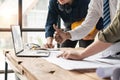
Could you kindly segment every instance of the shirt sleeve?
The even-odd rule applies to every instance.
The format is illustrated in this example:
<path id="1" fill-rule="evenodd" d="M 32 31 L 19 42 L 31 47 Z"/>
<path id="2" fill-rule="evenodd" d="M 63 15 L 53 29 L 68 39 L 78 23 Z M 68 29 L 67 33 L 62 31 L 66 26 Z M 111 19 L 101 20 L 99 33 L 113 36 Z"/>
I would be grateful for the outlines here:
<path id="1" fill-rule="evenodd" d="M 69 31 L 68 31 L 71 35 L 71 40 L 76 40 L 81 39 L 87 35 L 93 28 L 95 26 L 102 15 L 102 11 L 101 2 L 103 0 L 91 0 L 90 4 L 89 5 L 88 13 L 86 17 L 84 22 L 79 26 L 73 30 Z"/>
<path id="2" fill-rule="evenodd" d="M 57 24 L 58 20 L 58 15 L 56 10 L 57 8 L 57 4 L 56 0 L 50 0 L 49 3 L 49 7 L 47 8 L 49 8 L 46 22 L 45 29 L 45 35 L 46 39 L 48 37 L 53 37 L 54 32 L 55 30 L 53 28 L 53 24 Z"/>
<path id="3" fill-rule="evenodd" d="M 111 24 L 110 23 L 110 27 L 109 25 L 105 30 L 99 32 L 98 34 L 98 38 L 100 41 L 112 43 L 119 42 L 120 40 L 120 12 L 119 9 L 115 16 Z"/>
<path id="4" fill-rule="evenodd" d="M 120 0 L 118 0 L 117 9 L 118 10 L 120 10 Z"/>

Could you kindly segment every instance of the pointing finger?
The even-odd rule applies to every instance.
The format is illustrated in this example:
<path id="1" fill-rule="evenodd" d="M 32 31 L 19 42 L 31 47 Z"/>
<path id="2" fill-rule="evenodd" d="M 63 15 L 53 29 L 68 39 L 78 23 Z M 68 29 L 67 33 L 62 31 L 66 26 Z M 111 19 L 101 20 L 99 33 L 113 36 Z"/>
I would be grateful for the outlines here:
<path id="1" fill-rule="evenodd" d="M 63 56 L 63 54 L 61 54 L 56 57 L 59 58 Z"/>

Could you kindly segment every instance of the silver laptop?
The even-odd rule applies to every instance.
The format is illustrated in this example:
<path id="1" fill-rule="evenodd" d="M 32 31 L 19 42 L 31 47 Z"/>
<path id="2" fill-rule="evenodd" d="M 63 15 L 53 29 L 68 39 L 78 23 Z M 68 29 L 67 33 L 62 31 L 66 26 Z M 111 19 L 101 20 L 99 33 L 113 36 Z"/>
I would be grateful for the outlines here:
<path id="1" fill-rule="evenodd" d="M 11 25 L 11 31 L 13 40 L 13 44 L 16 55 L 16 56 L 25 57 L 33 57 L 31 56 L 36 57 L 38 57 L 45 56 L 43 57 L 47 56 L 45 57 L 49 56 L 50 52 L 47 50 L 35 50 L 25 49 L 24 46 L 22 39 L 21 34 L 20 26 L 18 25 Z"/>

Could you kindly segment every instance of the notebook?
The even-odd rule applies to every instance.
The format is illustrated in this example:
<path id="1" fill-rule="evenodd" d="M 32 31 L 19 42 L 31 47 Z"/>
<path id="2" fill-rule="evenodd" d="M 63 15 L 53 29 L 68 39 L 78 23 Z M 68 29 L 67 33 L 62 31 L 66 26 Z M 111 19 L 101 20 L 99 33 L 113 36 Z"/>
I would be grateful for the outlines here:
<path id="1" fill-rule="evenodd" d="M 25 49 L 24 46 L 22 39 L 21 34 L 20 26 L 18 25 L 11 25 L 11 30 L 13 42 L 14 49 L 16 56 L 25 57 L 38 57 L 45 56 L 43 57 L 47 56 L 45 57 L 49 56 L 50 52 L 47 50 L 35 50 Z"/>

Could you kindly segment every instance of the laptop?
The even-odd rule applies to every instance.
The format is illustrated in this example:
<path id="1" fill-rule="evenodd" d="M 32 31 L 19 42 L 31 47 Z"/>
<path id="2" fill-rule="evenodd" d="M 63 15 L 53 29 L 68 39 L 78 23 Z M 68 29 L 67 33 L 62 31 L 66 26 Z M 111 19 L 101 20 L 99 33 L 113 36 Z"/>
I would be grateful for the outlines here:
<path id="1" fill-rule="evenodd" d="M 21 34 L 20 26 L 18 25 L 11 25 L 10 28 L 11 26 L 11 30 L 13 42 L 14 49 L 16 56 L 21 57 L 46 57 L 50 55 L 50 52 L 47 50 L 35 50 L 25 49 L 24 46 L 22 39 Z"/>

